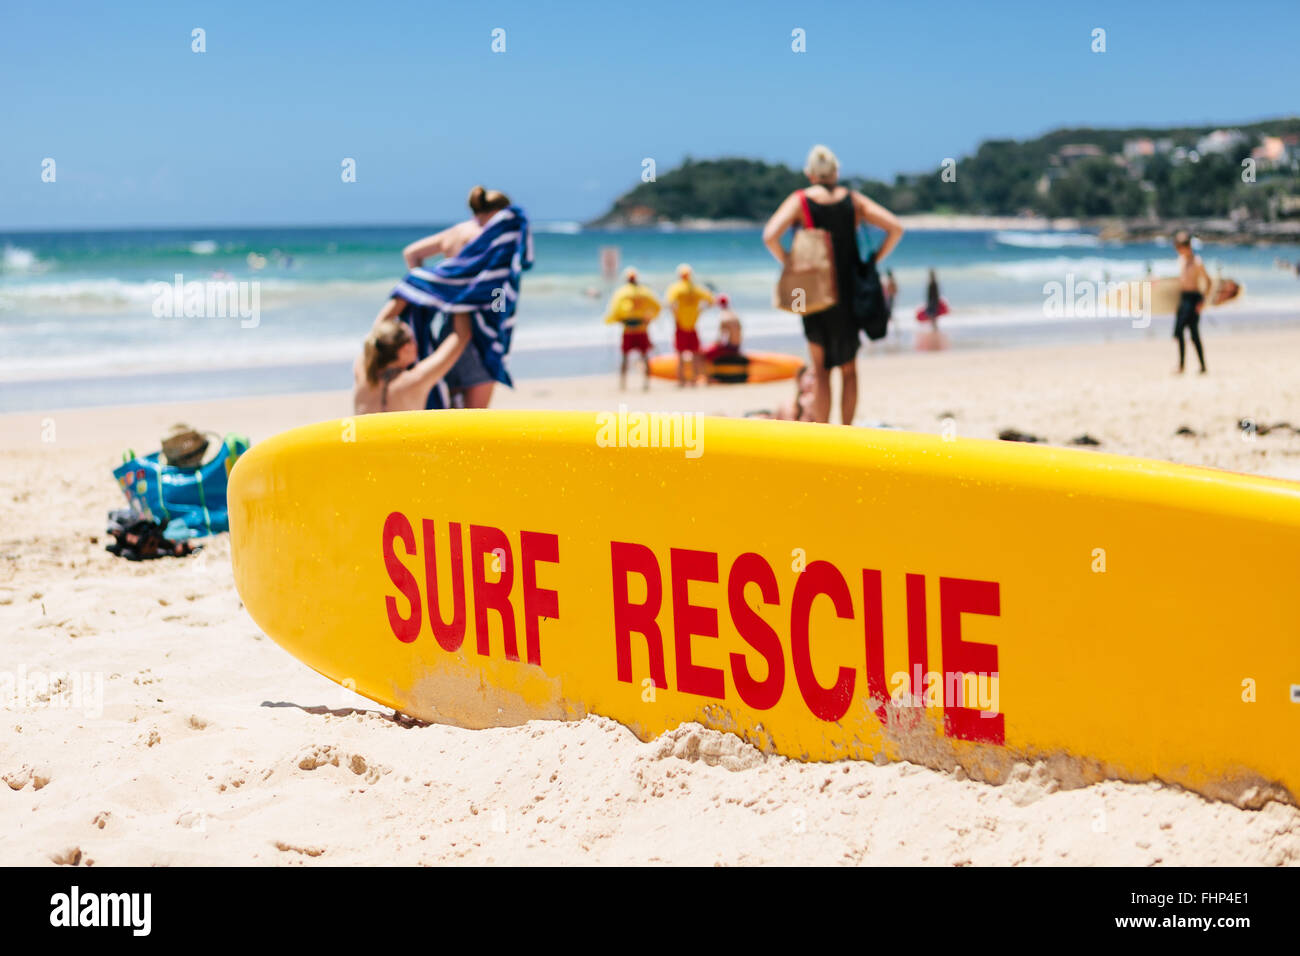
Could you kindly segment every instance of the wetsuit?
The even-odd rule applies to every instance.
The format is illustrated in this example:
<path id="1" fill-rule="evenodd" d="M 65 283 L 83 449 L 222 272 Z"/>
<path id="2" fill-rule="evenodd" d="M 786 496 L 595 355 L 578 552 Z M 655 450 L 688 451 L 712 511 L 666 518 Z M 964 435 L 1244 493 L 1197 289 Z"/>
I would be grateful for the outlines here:
<path id="1" fill-rule="evenodd" d="M 1183 335 L 1184 329 L 1188 330 L 1199 360 L 1201 371 L 1206 370 L 1202 345 L 1199 333 L 1199 317 L 1198 307 L 1203 300 L 1203 295 L 1198 291 L 1184 290 L 1181 294 L 1177 308 L 1174 335 L 1178 342 L 1179 356 L 1179 369 L 1183 370 L 1185 362 L 1185 343 Z"/>
<path id="2" fill-rule="evenodd" d="M 857 241 L 856 216 L 852 195 L 849 191 L 843 199 L 835 203 L 823 204 L 807 199 L 813 226 L 827 231 L 831 238 L 837 282 L 838 300 L 836 305 L 816 313 L 803 315 L 802 320 L 807 340 L 824 348 L 824 364 L 827 370 L 854 361 L 860 344 L 858 325 L 851 312 L 860 257 Z"/>

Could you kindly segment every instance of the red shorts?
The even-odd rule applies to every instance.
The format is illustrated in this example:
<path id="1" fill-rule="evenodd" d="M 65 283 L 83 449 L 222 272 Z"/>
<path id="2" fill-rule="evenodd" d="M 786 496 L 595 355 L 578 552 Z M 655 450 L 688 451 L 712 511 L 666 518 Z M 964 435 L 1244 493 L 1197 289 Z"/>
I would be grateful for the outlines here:
<path id="1" fill-rule="evenodd" d="M 624 330 L 621 348 L 624 354 L 635 351 L 645 353 L 650 351 L 652 346 L 647 332 L 643 329 L 638 331 Z"/>
<path id="2" fill-rule="evenodd" d="M 700 343 L 698 335 L 695 330 L 685 330 L 678 327 L 675 334 L 675 350 L 678 352 L 686 352 L 699 353 L 700 349 Z"/>

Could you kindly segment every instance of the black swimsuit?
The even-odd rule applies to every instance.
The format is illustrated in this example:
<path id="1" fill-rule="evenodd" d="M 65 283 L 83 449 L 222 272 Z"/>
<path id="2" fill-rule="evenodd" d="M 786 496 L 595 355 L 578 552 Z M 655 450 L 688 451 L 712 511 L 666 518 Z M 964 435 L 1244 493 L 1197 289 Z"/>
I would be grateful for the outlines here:
<path id="1" fill-rule="evenodd" d="M 838 304 L 820 312 L 803 315 L 802 320 L 807 340 L 822 347 L 824 351 L 824 364 L 827 370 L 854 361 L 860 344 L 859 330 L 851 309 L 860 259 L 857 241 L 856 213 L 851 192 L 847 192 L 843 199 L 823 205 L 809 198 L 808 203 L 814 227 L 824 229 L 830 234 L 837 279 Z"/>

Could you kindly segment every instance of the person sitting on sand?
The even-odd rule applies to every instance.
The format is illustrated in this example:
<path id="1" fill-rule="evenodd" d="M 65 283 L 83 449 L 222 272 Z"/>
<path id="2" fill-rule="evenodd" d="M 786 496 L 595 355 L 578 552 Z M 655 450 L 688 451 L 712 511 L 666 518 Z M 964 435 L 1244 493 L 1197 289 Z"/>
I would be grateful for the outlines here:
<path id="1" fill-rule="evenodd" d="M 730 306 L 729 297 L 725 295 L 718 295 L 717 304 L 720 310 L 719 339 L 703 353 L 710 380 L 721 383 L 744 382 L 748 376 L 748 359 L 740 350 L 742 331 L 740 319 Z"/>
<path id="2" fill-rule="evenodd" d="M 739 353 L 742 337 L 742 329 L 739 317 L 730 307 L 729 297 L 721 294 L 716 300 L 720 311 L 719 332 L 719 340 L 710 350 L 711 352 L 720 349 Z"/>
<path id="3" fill-rule="evenodd" d="M 813 416 L 813 406 L 816 394 L 816 377 L 808 366 L 803 365 L 795 377 L 795 392 L 792 400 L 781 404 L 775 411 L 760 411 L 748 413 L 745 417 L 776 420 L 812 422 L 816 420 Z"/>
<path id="4" fill-rule="evenodd" d="M 354 413 L 358 415 L 392 411 L 424 409 L 431 389 L 454 366 L 470 341 L 469 316 L 457 316 L 455 327 L 429 356 L 418 361 L 416 339 L 410 327 L 396 317 L 380 320 L 364 341 L 362 352 L 354 363 Z"/>
<path id="5" fill-rule="evenodd" d="M 702 309 L 714 304 L 714 299 L 710 292 L 694 283 L 691 266 L 683 264 L 677 268 L 678 281 L 667 290 L 665 299 L 674 314 L 676 323 L 675 348 L 678 358 L 678 386 L 682 387 L 688 382 L 693 386 L 697 384 L 700 371 L 699 366 L 700 342 L 695 327 Z M 689 360 L 690 374 L 686 370 Z"/>
<path id="6" fill-rule="evenodd" d="M 773 417 L 779 420 L 810 422 L 814 421 L 813 412 L 816 390 L 816 377 L 807 365 L 801 367 L 795 378 L 795 393 L 792 401 L 781 405 Z"/>
<path id="7" fill-rule="evenodd" d="M 648 354 L 652 347 L 647 330 L 649 323 L 661 312 L 661 305 L 652 293 L 639 283 L 637 270 L 629 267 L 624 274 L 625 284 L 616 291 L 612 299 L 605 319 L 605 323 L 622 323 L 623 329 L 619 378 L 619 389 L 625 389 L 629 352 L 640 352 L 644 369 L 644 389 L 649 390 Z"/>
<path id="8" fill-rule="evenodd" d="M 1183 374 L 1185 367 L 1185 352 L 1184 329 L 1189 332 L 1199 360 L 1201 375 L 1207 372 L 1199 330 L 1200 314 L 1205 302 L 1205 297 L 1213 283 L 1201 259 L 1193 252 L 1191 234 L 1181 230 L 1174 235 L 1174 246 L 1179 256 L 1180 297 L 1176 313 L 1174 336 L 1178 343 L 1179 362 L 1176 374 Z"/>

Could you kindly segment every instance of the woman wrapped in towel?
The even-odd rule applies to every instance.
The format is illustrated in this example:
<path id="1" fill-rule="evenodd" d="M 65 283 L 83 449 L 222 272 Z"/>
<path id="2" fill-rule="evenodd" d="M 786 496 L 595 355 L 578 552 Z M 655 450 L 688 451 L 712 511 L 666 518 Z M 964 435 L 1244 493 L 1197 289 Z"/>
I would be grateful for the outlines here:
<path id="1" fill-rule="evenodd" d="M 513 385 L 506 367 L 522 273 L 533 265 L 532 239 L 525 213 L 502 193 L 476 186 L 468 197 L 472 218 L 411 244 L 403 251 L 409 270 L 375 320 L 373 336 L 385 321 L 400 320 L 412 333 L 420 362 L 439 356 L 429 368 L 437 369 L 451 356 L 451 369 L 440 371 L 419 408 L 488 407 L 495 382 Z M 437 255 L 444 257 L 430 268 L 423 267 L 424 260 Z"/>

